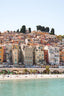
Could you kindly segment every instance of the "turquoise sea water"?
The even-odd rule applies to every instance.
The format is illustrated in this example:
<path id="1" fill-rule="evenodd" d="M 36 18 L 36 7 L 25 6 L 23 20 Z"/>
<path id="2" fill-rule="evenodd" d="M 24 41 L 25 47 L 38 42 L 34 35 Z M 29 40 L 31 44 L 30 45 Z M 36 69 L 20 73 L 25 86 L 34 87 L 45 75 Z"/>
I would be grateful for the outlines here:
<path id="1" fill-rule="evenodd" d="M 64 96 L 64 79 L 42 79 L 40 80 L 16 80 L 4 81 L 0 81 L 0 96 Z"/>

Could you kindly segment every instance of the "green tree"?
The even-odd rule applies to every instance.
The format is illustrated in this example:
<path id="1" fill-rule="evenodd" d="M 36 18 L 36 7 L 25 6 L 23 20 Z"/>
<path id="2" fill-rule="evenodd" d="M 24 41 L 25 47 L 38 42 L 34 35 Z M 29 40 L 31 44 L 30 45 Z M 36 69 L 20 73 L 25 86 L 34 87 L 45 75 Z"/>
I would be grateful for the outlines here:
<path id="1" fill-rule="evenodd" d="M 53 27 L 51 30 L 51 34 L 50 32 L 51 35 L 55 35 L 55 31 Z"/>
<path id="2" fill-rule="evenodd" d="M 31 33 L 31 28 L 29 28 L 29 33 Z"/>
<path id="3" fill-rule="evenodd" d="M 15 33 L 17 31 L 12 31 Z"/>
<path id="4" fill-rule="evenodd" d="M 8 73 L 7 70 L 2 70 L 1 73 L 3 74 L 7 74 Z"/>
<path id="5" fill-rule="evenodd" d="M 29 69 L 24 69 L 23 72 L 25 74 L 27 74 L 28 70 Z"/>
<path id="6" fill-rule="evenodd" d="M 8 70 L 8 74 L 10 74 L 10 70 Z"/>
<path id="7" fill-rule="evenodd" d="M 49 71 L 49 66 L 47 64 L 46 69 L 46 73 L 49 74 L 50 70 Z"/>
<path id="8" fill-rule="evenodd" d="M 20 33 L 26 33 L 26 26 L 24 24 L 20 30 Z"/>
<path id="9" fill-rule="evenodd" d="M 64 39 L 64 35 L 62 35 L 63 40 Z"/>
<path id="10" fill-rule="evenodd" d="M 19 33 L 19 29 L 17 29 L 17 33 Z"/>
<path id="11" fill-rule="evenodd" d="M 36 70 L 33 70 L 33 73 L 36 74 Z"/>
<path id="12" fill-rule="evenodd" d="M 47 32 L 49 32 L 49 27 L 46 27 L 45 30 Z"/>
<path id="13" fill-rule="evenodd" d="M 43 26 L 41 26 L 41 31 L 44 31 L 45 33 L 45 27 Z"/>
<path id="14" fill-rule="evenodd" d="M 37 27 L 37 31 L 40 30 L 41 31 L 45 31 L 45 27 L 40 25 L 37 25 L 39 26 L 35 26 Z"/>
<path id="15" fill-rule="evenodd" d="M 7 30 L 8 33 L 11 31 Z"/>
<path id="16" fill-rule="evenodd" d="M 31 70 L 33 69 L 30 69 L 30 73 L 31 75 L 33 71 Z"/>
<path id="17" fill-rule="evenodd" d="M 37 27 L 37 31 L 40 30 L 41 32 L 41 27 L 42 29 L 41 25 L 37 25 L 39 26 L 35 26 Z"/>
<path id="18" fill-rule="evenodd" d="M 59 35 L 57 37 L 58 40 L 62 41 L 62 37 L 63 36 Z"/>

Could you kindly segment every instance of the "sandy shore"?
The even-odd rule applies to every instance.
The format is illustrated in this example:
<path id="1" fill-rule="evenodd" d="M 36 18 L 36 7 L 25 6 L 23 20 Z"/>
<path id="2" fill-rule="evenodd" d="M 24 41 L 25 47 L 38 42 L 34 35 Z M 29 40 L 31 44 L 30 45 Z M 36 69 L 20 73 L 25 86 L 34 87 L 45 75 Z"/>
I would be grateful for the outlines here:
<path id="1" fill-rule="evenodd" d="M 49 74 L 42 75 L 44 74 L 34 74 L 36 75 L 32 74 L 27 74 L 29 75 L 0 75 L 0 80 L 14 80 L 21 79 L 19 80 L 28 79 L 40 79 L 53 78 L 64 78 L 64 74 L 52 74 L 54 75 L 51 74 L 47 75 Z"/>

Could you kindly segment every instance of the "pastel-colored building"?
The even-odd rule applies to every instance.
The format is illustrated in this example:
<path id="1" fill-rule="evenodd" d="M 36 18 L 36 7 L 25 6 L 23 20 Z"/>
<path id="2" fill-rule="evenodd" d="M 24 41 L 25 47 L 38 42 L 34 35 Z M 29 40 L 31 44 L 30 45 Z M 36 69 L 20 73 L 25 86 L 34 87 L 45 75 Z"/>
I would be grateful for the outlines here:
<path id="1" fill-rule="evenodd" d="M 55 47 L 54 45 L 54 47 L 49 45 L 47 46 L 45 46 L 44 49 L 44 57 L 47 63 L 48 63 L 52 65 L 59 65 L 60 61 L 60 60 L 59 47 Z M 45 50 L 46 50 L 46 51 L 45 52 Z"/>
<path id="2" fill-rule="evenodd" d="M 59 65 L 60 61 L 60 56 L 59 51 L 59 47 L 55 47 L 49 46 L 48 48 L 48 52 L 49 64 L 54 65 Z"/>
<path id="3" fill-rule="evenodd" d="M 5 45 L 6 47 L 6 61 L 9 63 L 13 61 L 9 59 L 12 58 L 12 44 L 7 44 Z"/>
<path id="4" fill-rule="evenodd" d="M 44 50 L 44 59 L 48 65 L 49 62 L 48 57 L 48 50 Z"/>
<path id="5" fill-rule="evenodd" d="M 7 46 L 3 45 L 3 62 L 6 62 L 6 47 Z"/>
<path id="6" fill-rule="evenodd" d="M 44 62 L 44 53 L 43 46 L 38 46 L 40 45 L 36 46 L 35 51 L 35 64 L 43 64 Z"/>
<path id="7" fill-rule="evenodd" d="M 48 65 L 49 62 L 48 55 L 48 46 L 44 46 L 44 59 Z"/>
<path id="8" fill-rule="evenodd" d="M 4 52 L 3 46 L 0 45 L 0 63 L 2 63 L 3 62 Z"/>
<path id="9" fill-rule="evenodd" d="M 33 65 L 33 50 L 32 46 L 24 45 L 25 44 L 21 45 L 22 54 L 23 60 L 23 64 L 29 66 Z"/>
<path id="10" fill-rule="evenodd" d="M 12 60 L 14 65 L 18 65 L 19 57 L 19 49 L 18 44 L 14 44 L 13 46 L 12 44 Z"/>
<path id="11" fill-rule="evenodd" d="M 64 65 L 64 50 L 63 48 L 60 52 L 60 63 Z"/>

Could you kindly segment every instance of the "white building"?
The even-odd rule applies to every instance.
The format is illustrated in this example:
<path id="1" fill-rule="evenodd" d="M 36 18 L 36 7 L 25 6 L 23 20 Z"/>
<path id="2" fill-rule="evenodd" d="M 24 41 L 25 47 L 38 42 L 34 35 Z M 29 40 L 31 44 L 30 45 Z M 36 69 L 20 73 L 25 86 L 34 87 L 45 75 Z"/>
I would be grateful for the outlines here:
<path id="1" fill-rule="evenodd" d="M 23 62 L 25 65 L 29 66 L 33 65 L 33 50 L 32 46 L 30 46 L 22 44 L 21 47 L 22 52 Z"/>
<path id="2" fill-rule="evenodd" d="M 58 65 L 60 61 L 60 57 L 59 54 L 60 56 L 59 52 L 59 48 L 58 47 L 54 47 L 50 46 L 48 48 L 48 56 L 49 62 L 51 65 L 55 65 L 54 64 Z"/>

